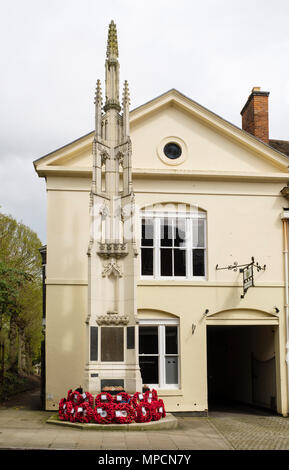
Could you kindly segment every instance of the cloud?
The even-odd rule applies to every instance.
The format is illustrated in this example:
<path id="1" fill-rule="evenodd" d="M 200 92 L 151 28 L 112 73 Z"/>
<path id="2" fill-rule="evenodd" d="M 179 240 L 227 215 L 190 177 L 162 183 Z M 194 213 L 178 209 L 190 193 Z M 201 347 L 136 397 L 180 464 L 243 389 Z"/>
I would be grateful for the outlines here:
<path id="1" fill-rule="evenodd" d="M 173 87 L 240 127 L 240 112 L 253 86 L 258 86 L 270 92 L 270 131 L 272 138 L 288 139 L 289 104 L 288 21 L 289 5 L 287 0 L 233 0 L 204 0 L 200 2 L 185 0 L 148 0 L 142 3 L 131 0 L 84 1 L 74 0 L 14 0 L 13 2 L 3 1 L 0 6 L 0 49 L 1 57 L 0 98 L 1 102 L 0 179 L 2 205 L 13 214 L 37 229 L 43 239 L 45 228 L 45 186 L 33 172 L 32 161 L 92 130 L 94 117 L 93 100 L 96 78 L 104 79 L 107 27 L 112 18 L 117 24 L 119 41 L 121 80 L 128 79 L 131 91 L 132 109 Z"/>

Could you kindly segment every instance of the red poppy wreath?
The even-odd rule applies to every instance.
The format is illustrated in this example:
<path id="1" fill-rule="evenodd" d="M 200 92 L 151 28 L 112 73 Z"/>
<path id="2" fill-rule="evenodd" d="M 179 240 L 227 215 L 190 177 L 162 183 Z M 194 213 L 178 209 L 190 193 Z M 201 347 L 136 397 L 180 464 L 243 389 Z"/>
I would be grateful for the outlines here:
<path id="1" fill-rule="evenodd" d="M 140 403 L 136 408 L 136 414 L 135 421 L 139 423 L 146 422 L 150 422 L 152 418 L 151 413 L 151 405 L 150 405 L 147 403 Z"/>
<path id="2" fill-rule="evenodd" d="M 94 417 L 94 412 L 92 408 L 88 402 L 84 402 L 77 406 L 76 409 L 75 418 L 75 422 L 86 423 L 90 423 L 91 421 Z"/>
<path id="3" fill-rule="evenodd" d="M 132 396 L 131 403 L 134 408 L 137 408 L 141 403 L 145 403 L 145 398 L 144 394 L 137 392 Z"/>
<path id="4" fill-rule="evenodd" d="M 134 420 L 136 416 L 136 412 L 132 406 L 131 406 L 127 403 L 123 403 L 121 404 L 115 404 L 114 409 L 114 422 L 119 424 L 123 424 L 132 423 Z"/>
<path id="5" fill-rule="evenodd" d="M 110 403 L 113 402 L 113 398 L 111 394 L 105 392 L 101 392 L 103 393 L 98 394 L 95 399 L 95 406 L 98 406 L 106 403 Z"/>
<path id="6" fill-rule="evenodd" d="M 110 402 L 111 403 L 101 403 L 96 405 L 94 411 L 94 421 L 99 424 L 111 424 L 114 418 L 114 410 L 115 406 L 114 403 Z"/>
<path id="7" fill-rule="evenodd" d="M 161 402 L 159 401 L 154 401 L 150 406 L 151 415 L 152 417 L 152 421 L 157 421 L 161 419 L 163 415 L 164 408 Z"/>
<path id="8" fill-rule="evenodd" d="M 131 399 L 131 395 L 125 392 L 119 392 L 116 396 L 115 394 L 114 400 L 113 398 L 114 403 L 118 404 L 123 403 L 129 403 Z"/>

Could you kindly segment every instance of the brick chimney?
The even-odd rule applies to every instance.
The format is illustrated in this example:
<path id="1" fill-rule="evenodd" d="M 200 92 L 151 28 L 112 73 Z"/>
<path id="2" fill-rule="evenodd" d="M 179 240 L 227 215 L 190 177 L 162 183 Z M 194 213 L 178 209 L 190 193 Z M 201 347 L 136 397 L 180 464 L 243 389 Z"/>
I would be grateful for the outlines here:
<path id="1" fill-rule="evenodd" d="M 242 115 L 242 129 L 248 132 L 264 142 L 268 144 L 269 142 L 269 132 L 268 109 L 268 100 L 269 92 L 260 91 L 260 87 L 254 87 L 251 92 L 240 114 Z"/>

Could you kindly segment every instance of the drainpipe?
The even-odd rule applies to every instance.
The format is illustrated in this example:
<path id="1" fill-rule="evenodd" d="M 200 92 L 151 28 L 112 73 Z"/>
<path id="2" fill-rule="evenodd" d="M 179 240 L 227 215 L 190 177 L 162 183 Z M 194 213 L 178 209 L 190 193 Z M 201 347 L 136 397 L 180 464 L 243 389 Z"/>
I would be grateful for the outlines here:
<path id="1" fill-rule="evenodd" d="M 283 227 L 283 241 L 284 251 L 283 249 L 284 257 L 284 263 L 285 285 L 285 311 L 286 333 L 286 355 L 285 359 L 287 367 L 287 401 L 288 399 L 287 408 L 289 404 L 289 323 L 288 314 L 289 310 L 288 287 L 288 231 L 289 209 L 285 207 L 281 216 Z"/>
<path id="2" fill-rule="evenodd" d="M 40 247 L 39 251 L 41 255 L 42 261 L 42 327 L 43 339 L 41 342 L 41 405 L 43 410 L 45 410 L 46 388 L 46 335 L 45 331 L 46 323 L 46 282 L 45 284 L 46 278 L 46 271 L 47 245 Z"/>

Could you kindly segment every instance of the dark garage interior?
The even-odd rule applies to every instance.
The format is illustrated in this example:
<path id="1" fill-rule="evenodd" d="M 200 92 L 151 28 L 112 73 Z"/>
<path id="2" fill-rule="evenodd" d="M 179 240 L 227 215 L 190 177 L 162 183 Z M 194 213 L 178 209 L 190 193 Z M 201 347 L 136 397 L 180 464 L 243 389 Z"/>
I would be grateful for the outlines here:
<path id="1" fill-rule="evenodd" d="M 275 338 L 276 327 L 267 325 L 249 326 L 213 326 L 207 326 L 207 362 L 208 384 L 208 402 L 209 410 L 220 407 L 246 405 L 263 408 L 269 410 L 276 410 L 276 381 Z"/>

